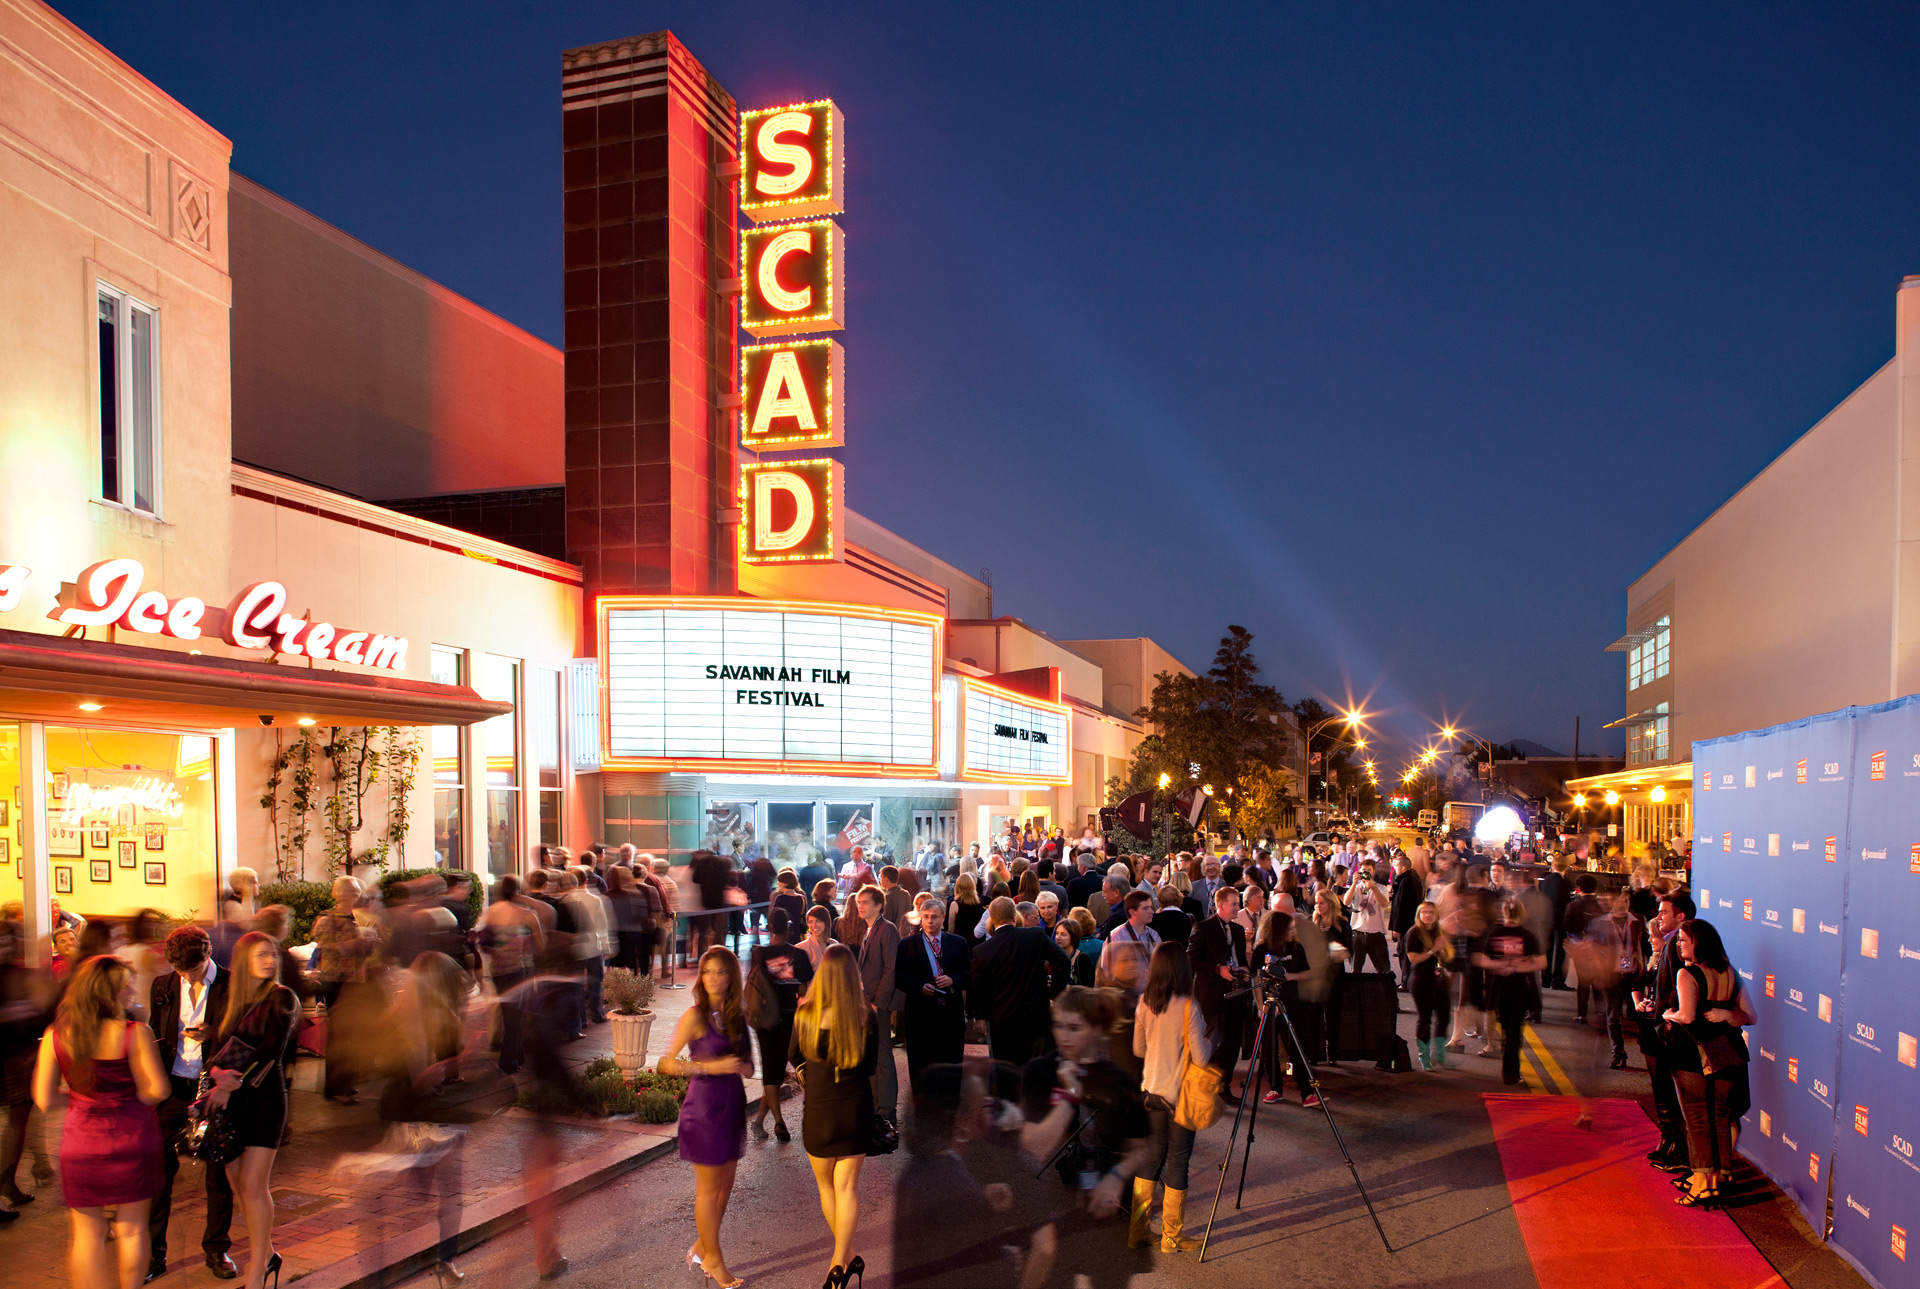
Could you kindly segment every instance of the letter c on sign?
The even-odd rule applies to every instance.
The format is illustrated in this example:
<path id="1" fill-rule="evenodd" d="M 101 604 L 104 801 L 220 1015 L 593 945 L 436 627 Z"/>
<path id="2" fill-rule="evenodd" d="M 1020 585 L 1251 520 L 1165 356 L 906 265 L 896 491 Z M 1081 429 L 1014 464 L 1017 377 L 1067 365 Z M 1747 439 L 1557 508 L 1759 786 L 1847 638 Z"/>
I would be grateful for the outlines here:
<path id="1" fill-rule="evenodd" d="M 762 163 L 791 166 L 787 174 L 769 174 L 763 169 L 756 173 L 754 185 L 758 192 L 770 197 L 787 196 L 803 188 L 812 176 L 813 157 L 806 145 L 779 143 L 778 136 L 788 132 L 810 135 L 814 119 L 805 112 L 787 111 L 773 114 L 762 123 L 754 133 L 754 147 Z"/>
<path id="2" fill-rule="evenodd" d="M 168 600 L 158 591 L 146 591 L 135 597 L 121 619 L 121 624 L 133 630 L 147 634 L 159 634 L 164 628 Z"/>
<path id="3" fill-rule="evenodd" d="M 756 281 L 763 299 L 770 308 L 780 313 L 801 313 L 812 307 L 813 293 L 811 286 L 804 286 L 797 291 L 790 291 L 781 284 L 778 277 L 778 266 L 787 256 L 800 253 L 811 254 L 813 249 L 813 230 L 805 228 L 794 228 L 782 233 L 768 241 L 761 254 L 756 271 Z"/>
<path id="4" fill-rule="evenodd" d="M 137 560 L 122 558 L 98 562 L 82 572 L 76 582 L 77 604 L 58 613 L 57 620 L 67 624 L 84 627 L 105 625 L 119 620 L 132 604 L 142 585 L 145 570 Z"/>
<path id="5" fill-rule="evenodd" d="M 788 550 L 802 542 L 814 526 L 815 508 L 812 492 L 805 478 L 789 471 L 769 470 L 754 474 L 753 544 L 755 551 L 766 552 Z M 785 492 L 793 498 L 796 512 L 793 523 L 776 531 L 771 525 L 773 499 L 776 492 Z"/>
<path id="6" fill-rule="evenodd" d="M 228 643 L 240 648 L 264 649 L 270 646 L 270 634 L 275 628 L 286 601 L 286 589 L 278 582 L 266 581 L 253 584 L 243 589 L 229 606 L 225 637 Z"/>

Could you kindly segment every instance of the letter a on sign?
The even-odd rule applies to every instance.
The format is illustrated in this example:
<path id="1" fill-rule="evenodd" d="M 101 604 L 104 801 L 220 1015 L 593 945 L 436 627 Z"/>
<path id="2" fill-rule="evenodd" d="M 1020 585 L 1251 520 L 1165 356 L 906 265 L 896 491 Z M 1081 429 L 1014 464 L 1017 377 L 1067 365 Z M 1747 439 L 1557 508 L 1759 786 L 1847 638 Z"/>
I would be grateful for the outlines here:
<path id="1" fill-rule="evenodd" d="M 739 544 L 739 560 L 749 564 L 836 562 L 843 558 L 844 506 L 841 502 L 844 469 L 838 461 L 818 459 L 746 465 L 741 468 Z"/>
<path id="2" fill-rule="evenodd" d="M 742 446 L 753 451 L 779 451 L 805 447 L 839 447 L 845 444 L 841 413 L 844 359 L 843 347 L 831 340 L 811 340 L 742 347 L 741 356 L 741 393 L 740 433 Z"/>

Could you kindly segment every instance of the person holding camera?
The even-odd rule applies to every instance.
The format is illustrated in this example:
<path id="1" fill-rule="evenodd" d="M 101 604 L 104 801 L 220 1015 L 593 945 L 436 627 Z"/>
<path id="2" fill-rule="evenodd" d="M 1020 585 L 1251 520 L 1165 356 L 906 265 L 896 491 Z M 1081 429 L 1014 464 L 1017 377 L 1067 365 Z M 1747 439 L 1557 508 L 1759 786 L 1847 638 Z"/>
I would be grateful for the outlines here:
<path id="1" fill-rule="evenodd" d="M 1231 1086 L 1245 1032 L 1250 978 L 1245 931 L 1235 919 L 1239 902 L 1238 890 L 1223 885 L 1213 892 L 1214 915 L 1197 923 L 1187 949 L 1194 976 L 1194 994 L 1206 1023 L 1212 1064 L 1223 1073 L 1222 1097 L 1236 1106 L 1240 1096 Z"/>

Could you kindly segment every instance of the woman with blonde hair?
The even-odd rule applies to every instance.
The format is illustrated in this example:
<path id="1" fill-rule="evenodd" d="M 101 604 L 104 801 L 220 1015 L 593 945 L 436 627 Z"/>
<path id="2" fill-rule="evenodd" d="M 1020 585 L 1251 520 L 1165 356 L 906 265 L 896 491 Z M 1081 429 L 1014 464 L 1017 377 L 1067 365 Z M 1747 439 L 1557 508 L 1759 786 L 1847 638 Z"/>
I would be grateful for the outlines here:
<path id="1" fill-rule="evenodd" d="M 686 1264 L 725 1289 L 745 1283 L 727 1270 L 718 1237 L 746 1139 L 746 1099 L 742 1077 L 753 1072 L 750 1043 L 743 1007 L 743 980 L 738 958 L 727 948 L 715 945 L 701 954 L 689 1007 L 681 1017 L 658 1068 L 661 1073 L 690 1077 L 691 1084 L 680 1112 L 679 1155 L 696 1169 L 696 1240 L 687 1253 Z"/>
<path id="2" fill-rule="evenodd" d="M 78 1289 L 108 1289 L 116 1280 L 108 1245 L 110 1226 L 118 1259 L 119 1289 L 136 1289 L 144 1282 L 149 1264 L 148 1208 L 162 1181 L 161 1140 L 155 1107 L 169 1096 L 170 1086 L 149 1027 L 126 1017 L 132 1000 L 134 972 L 112 956 L 95 956 L 80 963 L 72 973 L 54 1023 L 42 1039 L 33 1080 L 33 1099 L 43 1114 L 50 1113 L 62 1077 L 69 1087 L 68 1109 L 60 1147 L 60 1182 L 71 1216 L 69 1277 Z"/>
<path id="3" fill-rule="evenodd" d="M 274 1158 L 287 1137 L 289 1106 L 289 1062 L 299 1010 L 298 998 L 280 982 L 280 945 L 265 933 L 249 932 L 234 945 L 226 1010 L 211 1041 L 205 1045 L 213 1081 L 212 1102 L 224 1106 L 241 1154 L 225 1166 L 233 1192 L 244 1212 L 250 1247 L 246 1289 L 262 1289 L 270 1273 L 277 1288 L 281 1256 L 272 1246 L 274 1207 L 270 1186 Z"/>
<path id="4" fill-rule="evenodd" d="M 839 943 L 829 948 L 796 1015 L 793 1043 L 794 1063 L 802 1069 L 806 1095 L 803 1116 L 803 1142 L 816 1180 L 821 1208 L 834 1239 L 833 1260 L 826 1282 L 827 1289 L 838 1289 L 864 1272 L 864 1259 L 851 1253 L 859 1212 L 858 1182 L 868 1149 L 875 1112 L 872 1077 L 880 1057 L 878 1021 L 867 1001 L 854 953 Z"/>
<path id="5" fill-rule="evenodd" d="M 979 897 L 977 883 L 972 873 L 964 872 L 955 880 L 952 899 L 949 903 L 947 921 L 952 932 L 970 943 L 978 936 L 977 929 L 984 915 L 985 908 Z"/>

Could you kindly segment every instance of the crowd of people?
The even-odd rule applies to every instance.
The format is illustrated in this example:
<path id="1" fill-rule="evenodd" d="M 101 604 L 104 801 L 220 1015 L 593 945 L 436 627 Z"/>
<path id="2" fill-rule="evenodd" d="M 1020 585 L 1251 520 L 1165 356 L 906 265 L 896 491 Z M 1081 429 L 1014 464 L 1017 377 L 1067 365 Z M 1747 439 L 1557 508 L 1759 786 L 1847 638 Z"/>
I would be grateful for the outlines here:
<path id="1" fill-rule="evenodd" d="M 1411 994 L 1419 1068 L 1440 1071 L 1471 1044 L 1520 1086 L 1524 1027 L 1541 1016 L 1543 990 L 1568 988 L 1607 1033 L 1617 1068 L 1633 1035 L 1652 1075 L 1662 1141 L 1651 1162 L 1682 1174 L 1680 1203 L 1716 1203 L 1747 1097 L 1740 1030 L 1753 1016 L 1719 939 L 1680 885 L 1646 870 L 1609 897 L 1565 855 L 1531 863 L 1461 845 L 1241 845 L 1156 857 L 1113 853 L 1090 830 L 1078 840 L 1032 836 L 1034 854 L 921 847 L 908 864 L 872 866 L 856 846 L 835 866 L 817 853 L 803 869 L 697 851 L 683 870 L 629 848 L 537 849 L 525 877 L 503 876 L 477 919 L 465 875 L 448 871 L 382 891 L 342 876 L 304 946 L 289 946 L 290 910 L 256 907 L 251 875 L 240 869 L 211 929 L 144 915 L 110 929 L 61 919 L 74 940 L 45 979 L 24 965 L 15 931 L 0 946 L 0 1041 L 9 1111 L 0 1145 L 0 1214 L 33 1200 L 17 1183 L 32 1104 L 47 1112 L 64 1084 L 69 1106 L 60 1150 L 77 1285 L 131 1287 L 164 1273 L 180 1129 L 221 1108 L 234 1156 L 203 1171 L 207 1205 L 201 1252 L 216 1276 L 241 1275 L 228 1253 L 236 1209 L 248 1233 L 248 1289 L 278 1280 L 270 1186 L 274 1154 L 287 1141 L 289 1065 L 308 1012 L 325 1018 L 326 1096 L 346 1104 L 379 1080 L 384 1117 L 433 1122 L 432 1099 L 478 1048 L 503 1076 L 524 1072 L 566 1100 L 579 1092 L 558 1050 L 607 1018 L 602 983 L 615 966 L 691 991 L 658 1068 L 691 1080 L 680 1115 L 679 1152 L 695 1173 L 695 1233 L 686 1264 L 722 1287 L 738 1286 L 720 1239 L 738 1165 L 751 1140 L 792 1140 L 781 1097 L 804 1092 L 799 1128 L 831 1247 L 828 1289 L 861 1281 L 860 1178 L 866 1157 L 907 1147 L 909 1168 L 940 1174 L 984 1219 L 961 1246 L 918 1238 L 895 1251 L 932 1283 L 1042 1285 L 1082 1249 L 1182 1252 L 1195 1247 L 1186 1208 L 1190 1159 L 1214 1097 L 1318 1104 L 1313 1068 L 1342 1057 L 1343 992 L 1370 983 Z M 440 1284 L 458 1283 L 459 1154 L 444 1148 L 405 1160 L 441 1196 Z M 548 1279 L 566 1270 L 549 1214 L 535 1220 L 536 1272 Z M 1255 1045 L 1262 1000 L 1285 1014 Z M 1037 1184 L 1023 1160 L 1046 1159 L 1056 1180 Z M 762 1094 L 749 1108 L 744 1081 L 758 1075 Z M 747 962 L 734 953 L 751 919 Z"/>

